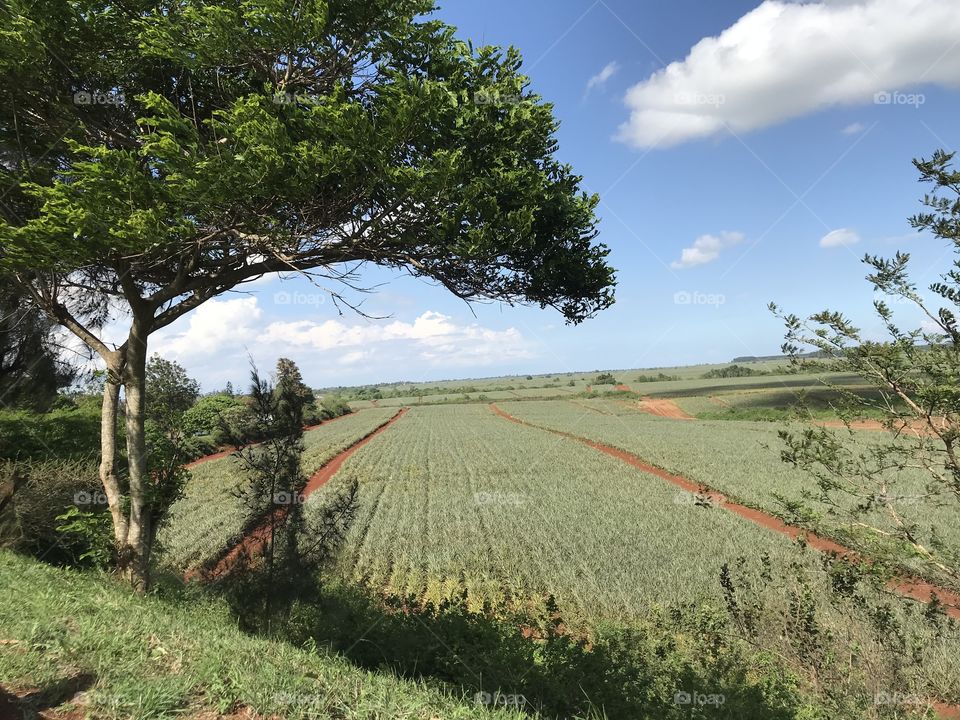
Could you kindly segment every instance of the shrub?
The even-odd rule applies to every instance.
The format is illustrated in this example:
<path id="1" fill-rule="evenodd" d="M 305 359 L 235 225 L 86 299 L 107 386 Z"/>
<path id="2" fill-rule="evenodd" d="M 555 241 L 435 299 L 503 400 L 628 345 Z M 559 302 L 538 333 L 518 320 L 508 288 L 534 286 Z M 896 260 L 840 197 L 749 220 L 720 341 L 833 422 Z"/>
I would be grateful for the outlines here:
<path id="1" fill-rule="evenodd" d="M 342 397 L 335 395 L 329 395 L 322 398 L 320 402 L 320 417 L 324 420 L 334 418 L 353 412 L 349 405 Z"/>
<path id="2" fill-rule="evenodd" d="M 593 384 L 600 385 L 609 384 L 616 385 L 620 382 L 610 373 L 600 373 L 594 378 Z"/>
<path id="3" fill-rule="evenodd" d="M 46 413 L 36 413 L 25 410 L 12 411 L 6 410 L 0 411 L 0 459 L 38 460 L 43 459 L 74 459 L 86 457 L 99 448 L 100 421 L 99 403 L 84 401 L 67 408 L 53 410 Z"/>
<path id="4" fill-rule="evenodd" d="M 188 437 L 196 435 L 215 435 L 221 430 L 222 420 L 231 423 L 242 422 L 247 406 L 242 398 L 223 394 L 217 394 L 200 397 L 194 405 L 184 412 L 182 421 L 184 434 Z"/>
<path id="5" fill-rule="evenodd" d="M 8 500 L 0 513 L 0 524 L 4 529 L 2 544 L 18 551 L 30 554 L 56 564 L 83 564 L 82 556 L 90 552 L 99 553 L 104 549 L 91 542 L 91 538 L 79 535 L 64 535 L 57 529 L 63 522 L 57 518 L 72 508 L 91 514 L 107 516 L 108 512 L 98 474 L 97 462 L 91 458 L 86 459 L 18 462 L 0 462 L 0 485 L 9 491 Z"/>
<path id="6" fill-rule="evenodd" d="M 726 367 L 713 369 L 701 375 L 703 379 L 731 378 L 742 377 L 747 377 L 768 374 L 762 371 L 734 364 Z"/>

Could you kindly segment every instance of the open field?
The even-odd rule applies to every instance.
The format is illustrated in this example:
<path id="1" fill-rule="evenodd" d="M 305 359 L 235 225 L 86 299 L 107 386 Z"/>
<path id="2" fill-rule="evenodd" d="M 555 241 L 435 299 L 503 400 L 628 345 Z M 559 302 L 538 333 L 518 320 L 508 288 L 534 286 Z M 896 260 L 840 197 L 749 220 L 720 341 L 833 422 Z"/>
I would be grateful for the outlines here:
<path id="1" fill-rule="evenodd" d="M 616 446 L 634 454 L 652 464 L 724 493 L 738 501 L 796 521 L 785 512 L 784 501 L 804 501 L 822 514 L 818 527 L 832 534 L 838 530 L 828 508 L 803 494 L 816 489 L 809 475 L 785 464 L 780 460 L 781 442 L 777 433 L 784 425 L 767 422 L 704 420 L 688 421 L 658 418 L 639 411 L 628 402 L 598 399 L 571 402 L 547 402 L 501 403 L 502 408 L 522 420 Z M 906 514 L 918 522 L 917 534 L 927 543 L 935 534 L 957 543 L 960 539 L 950 506 L 933 498 L 922 503 L 910 501 L 926 494 L 926 478 L 921 471 L 903 469 L 889 472 L 890 493 L 906 499 Z M 882 438 L 869 432 L 857 432 L 849 439 L 865 452 Z M 843 534 L 843 541 L 868 549 L 875 546 L 876 538 Z M 889 525 L 888 521 L 878 513 L 870 518 L 881 527 Z M 804 426 L 794 423 L 792 428 L 797 431 Z"/>

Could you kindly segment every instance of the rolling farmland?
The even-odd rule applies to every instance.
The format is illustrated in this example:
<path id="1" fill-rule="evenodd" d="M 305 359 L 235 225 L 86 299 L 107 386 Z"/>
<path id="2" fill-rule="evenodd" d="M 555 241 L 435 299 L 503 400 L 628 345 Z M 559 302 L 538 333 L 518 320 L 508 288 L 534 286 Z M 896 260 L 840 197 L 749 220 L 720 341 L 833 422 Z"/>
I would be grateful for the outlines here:
<path id="1" fill-rule="evenodd" d="M 518 418 L 544 427 L 572 433 L 593 440 L 610 444 L 632 453 L 652 464 L 721 492 L 743 503 L 780 515 L 785 513 L 784 501 L 802 500 L 823 514 L 820 521 L 827 532 L 836 532 L 836 526 L 828 513 L 829 509 L 812 497 L 804 499 L 804 492 L 814 488 L 808 475 L 783 463 L 780 458 L 781 442 L 776 434 L 784 425 L 768 422 L 706 420 L 690 422 L 656 418 L 638 411 L 628 403 L 608 400 L 585 400 L 578 403 L 548 402 L 500 403 L 502 408 Z M 920 526 L 915 531 L 927 542 L 935 534 L 955 542 L 960 539 L 960 532 L 952 518 L 950 507 L 932 498 L 922 504 L 910 502 L 911 498 L 921 498 L 926 492 L 926 479 L 921 471 L 906 468 L 889 472 L 891 492 L 906 499 L 906 514 L 916 514 Z M 865 432 L 856 434 L 851 440 L 866 454 L 878 436 Z M 888 522 L 879 512 L 871 518 L 882 527 Z M 843 534 L 843 542 L 858 544 L 858 538 Z M 861 537 L 859 545 L 868 540 Z M 911 568 L 920 569 L 919 563 Z"/>
<path id="2" fill-rule="evenodd" d="M 655 466 L 726 494 L 730 498 L 773 514 L 783 510 L 780 499 L 801 498 L 811 479 L 779 460 L 778 423 L 737 420 L 674 419 L 668 409 L 683 409 L 665 398 L 638 402 L 635 395 L 596 397 L 579 393 L 562 399 L 540 400 L 547 388 L 520 390 L 489 391 L 497 400 L 430 395 L 348 457 L 330 481 L 307 498 L 306 513 L 315 513 L 344 484 L 356 479 L 360 486 L 358 511 L 329 572 L 342 584 L 414 611 L 461 607 L 478 616 L 561 618 L 564 631 L 589 636 L 608 622 L 637 627 L 656 613 L 682 607 L 721 608 L 726 601 L 721 580 L 723 569 L 761 558 L 780 573 L 803 573 L 822 627 L 849 647 L 874 644 L 871 626 L 827 601 L 831 580 L 816 549 L 803 549 L 774 528 L 717 506 L 697 493 L 588 445 L 577 438 L 623 449 Z M 224 488 L 237 483 L 237 468 L 228 458 L 200 464 L 167 532 L 167 564 L 182 571 L 218 555 L 244 523 L 243 513 L 224 500 Z M 924 676 L 909 676 L 921 695 L 951 702 L 960 701 L 960 681 L 953 669 L 960 661 L 960 644 L 953 635 L 938 640 L 920 615 L 923 604 L 899 598 L 884 607 L 900 628 L 921 639 Z M 304 470 L 310 472 L 396 414 L 400 398 L 392 398 L 307 434 Z M 930 529 L 950 538 L 957 532 L 944 508 L 923 508 Z M 775 380 L 766 386 L 752 377 L 752 386 L 732 391 L 741 394 L 782 393 Z M 900 492 L 920 491 L 920 479 L 902 472 Z M 672 383 L 702 394 L 702 381 L 679 380 Z M 875 434 L 855 433 L 855 442 L 867 448 Z M 887 603 L 885 594 L 865 589 L 872 602 Z M 783 603 L 794 596 L 787 581 Z M 837 536 L 849 547 L 857 538 Z M 529 425 L 510 422 L 501 412 Z"/>

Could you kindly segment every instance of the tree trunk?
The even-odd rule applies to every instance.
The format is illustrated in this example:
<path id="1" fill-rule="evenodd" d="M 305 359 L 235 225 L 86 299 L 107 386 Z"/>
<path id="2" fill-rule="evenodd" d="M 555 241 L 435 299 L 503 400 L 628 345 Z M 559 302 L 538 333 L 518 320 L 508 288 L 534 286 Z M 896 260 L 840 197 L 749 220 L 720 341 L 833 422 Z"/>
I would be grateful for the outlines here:
<path id="1" fill-rule="evenodd" d="M 129 564 L 126 572 L 134 588 L 140 592 L 147 591 L 150 582 L 149 561 L 150 557 L 149 546 L 152 537 L 151 506 L 149 495 L 149 476 L 147 466 L 147 452 L 145 438 L 145 388 L 147 341 L 150 322 L 135 314 L 128 337 L 127 356 L 123 374 L 126 406 L 126 438 L 129 474 L 130 504 L 127 536 L 124 550 L 129 554 Z"/>
<path id="2" fill-rule="evenodd" d="M 118 359 L 115 363 L 108 364 L 106 381 L 104 387 L 101 418 L 101 460 L 99 468 L 99 476 L 105 492 L 112 517 L 116 545 L 121 554 L 126 545 L 128 526 L 116 464 L 116 434 L 120 388 L 122 380 L 122 359 Z"/>

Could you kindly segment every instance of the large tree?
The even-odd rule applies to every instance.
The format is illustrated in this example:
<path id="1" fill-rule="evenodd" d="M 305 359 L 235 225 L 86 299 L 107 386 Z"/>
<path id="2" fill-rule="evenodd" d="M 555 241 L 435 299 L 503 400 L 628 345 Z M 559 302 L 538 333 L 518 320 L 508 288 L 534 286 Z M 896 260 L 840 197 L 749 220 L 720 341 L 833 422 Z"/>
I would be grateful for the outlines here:
<path id="1" fill-rule="evenodd" d="M 580 178 L 555 158 L 557 125 L 551 106 L 530 90 L 515 49 L 477 48 L 455 37 L 454 29 L 430 17 L 432 0 L 253 0 L 224 4 L 200 1 L 13 0 L 5 5 L 0 60 L 5 99 L 0 107 L 0 279 L 28 291 L 33 302 L 99 354 L 108 369 L 103 402 L 101 478 L 113 513 L 121 561 L 136 587 L 148 578 L 145 498 L 144 386 L 148 336 L 211 298 L 267 273 L 305 273 L 344 303 L 343 285 L 356 286 L 364 262 L 395 268 L 438 282 L 466 301 L 481 299 L 555 307 L 573 324 L 612 304 L 614 280 L 604 245 L 596 243 L 595 198 L 580 191 Z M 117 473 L 115 431 L 121 386 L 124 390 L 128 477 Z M 115 347 L 98 331 L 112 310 L 130 320 L 126 339 Z"/>

